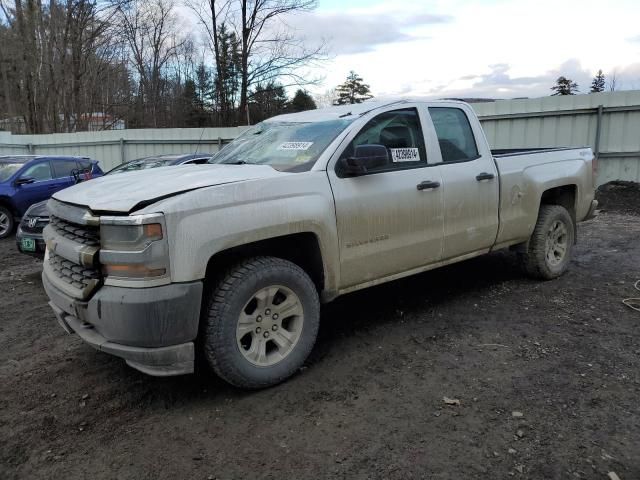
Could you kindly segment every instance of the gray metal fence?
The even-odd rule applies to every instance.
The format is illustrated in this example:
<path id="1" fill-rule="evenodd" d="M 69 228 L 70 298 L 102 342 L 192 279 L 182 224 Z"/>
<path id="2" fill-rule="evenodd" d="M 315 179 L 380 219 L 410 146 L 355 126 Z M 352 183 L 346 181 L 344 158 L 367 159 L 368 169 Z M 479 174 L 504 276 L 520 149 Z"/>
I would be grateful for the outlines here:
<path id="1" fill-rule="evenodd" d="M 640 91 L 624 91 L 583 95 L 502 101 L 474 104 L 473 107 L 480 118 L 488 140 L 492 148 L 548 147 L 563 146 L 591 146 L 599 159 L 597 183 L 602 184 L 612 180 L 627 180 L 640 182 Z"/>
<path id="2" fill-rule="evenodd" d="M 6 132 L 0 132 L 0 154 L 37 154 L 86 156 L 99 160 L 103 170 L 108 170 L 126 161 L 153 155 L 177 153 L 204 152 L 215 153 L 221 146 L 237 137 L 247 127 L 231 127 L 229 128 L 168 129 L 146 129 L 40 135 L 12 135 Z"/>
<path id="3" fill-rule="evenodd" d="M 571 96 L 510 100 L 472 104 L 481 120 L 492 149 L 567 146 L 591 146 L 599 157 L 598 185 L 613 180 L 628 180 L 640 182 L 640 90 Z M 195 152 L 215 152 L 224 144 L 237 137 L 247 127 L 183 129 L 147 129 L 41 135 L 13 135 L 0 131 L 0 154 L 18 154 L 22 153 L 79 155 L 92 157 L 100 161 L 103 169 L 109 169 L 127 160 L 158 154 Z"/>

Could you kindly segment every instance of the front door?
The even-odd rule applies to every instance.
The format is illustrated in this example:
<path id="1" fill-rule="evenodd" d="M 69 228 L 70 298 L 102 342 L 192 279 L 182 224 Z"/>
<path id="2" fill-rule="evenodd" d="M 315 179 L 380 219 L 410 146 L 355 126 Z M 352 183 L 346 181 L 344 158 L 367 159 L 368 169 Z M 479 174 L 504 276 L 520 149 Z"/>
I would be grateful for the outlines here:
<path id="1" fill-rule="evenodd" d="M 442 182 L 438 166 L 430 167 L 427 162 L 425 144 L 419 116 L 416 108 L 405 108 L 381 113 L 368 122 L 348 143 L 340 158 L 352 156 L 357 145 L 373 144 L 384 145 L 387 149 L 389 159 L 387 163 L 358 176 L 347 176 L 340 171 L 340 167 L 330 168 L 328 172 L 335 200 L 341 262 L 341 275 L 340 288 L 345 288 L 410 270 L 438 261 L 441 257 L 443 237 L 443 189 L 439 187 Z"/>
<path id="2" fill-rule="evenodd" d="M 21 217 L 32 204 L 48 199 L 57 190 L 58 182 L 53 176 L 49 161 L 43 160 L 28 166 L 20 175 L 18 179 L 28 179 L 32 182 L 16 185 L 13 201 Z"/>

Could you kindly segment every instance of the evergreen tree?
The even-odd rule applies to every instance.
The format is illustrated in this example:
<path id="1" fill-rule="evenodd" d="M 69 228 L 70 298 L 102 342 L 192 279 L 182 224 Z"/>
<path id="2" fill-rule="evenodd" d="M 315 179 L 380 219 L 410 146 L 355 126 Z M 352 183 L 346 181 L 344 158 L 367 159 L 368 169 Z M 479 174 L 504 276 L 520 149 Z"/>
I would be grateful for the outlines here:
<path id="1" fill-rule="evenodd" d="M 214 78 L 215 84 L 215 90 L 214 95 L 219 115 L 219 123 L 222 125 L 231 125 L 240 88 L 241 72 L 241 54 L 240 50 L 241 44 L 235 33 L 228 28 L 225 23 L 221 23 L 218 28 L 218 39 L 221 71 L 217 72 Z"/>
<path id="2" fill-rule="evenodd" d="M 551 96 L 566 95 L 575 95 L 578 91 L 578 84 L 571 80 L 561 75 L 556 81 L 556 85 L 550 88 L 555 92 Z"/>
<path id="3" fill-rule="evenodd" d="M 203 111 L 204 110 L 208 109 L 211 105 L 212 98 L 214 93 L 213 90 L 213 85 L 212 76 L 210 71 L 202 61 L 197 67 L 195 73 L 195 86 L 199 102 Z"/>
<path id="4" fill-rule="evenodd" d="M 192 80 L 186 80 L 184 86 L 182 94 L 182 109 L 184 125 L 186 127 L 200 127 L 205 125 L 206 120 L 206 116 L 201 104 L 197 90 L 196 83 Z"/>
<path id="5" fill-rule="evenodd" d="M 315 109 L 317 108 L 316 104 L 312 97 L 308 93 L 301 89 L 298 89 L 295 94 L 289 105 L 289 110 L 292 112 L 298 112 Z"/>
<path id="6" fill-rule="evenodd" d="M 354 71 L 351 71 L 347 77 L 346 82 L 340 85 L 335 89 L 338 96 L 334 101 L 334 105 L 339 105 L 361 103 L 368 99 L 373 98 L 373 95 L 370 94 L 370 88 L 368 84 L 364 84 L 362 78 L 357 75 Z"/>
<path id="7" fill-rule="evenodd" d="M 590 93 L 594 93 L 603 92 L 605 89 L 606 80 L 605 82 L 605 76 L 602 71 L 603 70 L 599 70 L 597 74 L 594 78 L 591 85 Z"/>
<path id="8" fill-rule="evenodd" d="M 266 119 L 287 112 L 288 100 L 285 90 L 283 86 L 273 82 L 264 85 L 258 84 L 250 94 L 249 99 L 249 105 L 250 119 L 252 124 L 258 123 Z"/>

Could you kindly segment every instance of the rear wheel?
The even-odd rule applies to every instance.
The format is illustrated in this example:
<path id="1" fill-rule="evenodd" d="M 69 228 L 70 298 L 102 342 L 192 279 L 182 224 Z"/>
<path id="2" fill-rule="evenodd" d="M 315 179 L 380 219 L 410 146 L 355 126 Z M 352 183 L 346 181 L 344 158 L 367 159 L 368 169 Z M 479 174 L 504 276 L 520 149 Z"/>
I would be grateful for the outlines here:
<path id="1" fill-rule="evenodd" d="M 574 224 L 571 216 L 564 206 L 556 205 L 541 205 L 537 222 L 526 252 L 519 255 L 521 263 L 525 272 L 534 278 L 551 279 L 561 276 L 567 269 L 569 264 L 574 243 Z"/>
<path id="2" fill-rule="evenodd" d="M 13 231 L 15 226 L 13 216 L 10 210 L 5 207 L 0 206 L 0 239 L 10 236 Z"/>
<path id="3" fill-rule="evenodd" d="M 245 261 L 232 268 L 214 289 L 203 317 L 203 338 L 204 354 L 209 364 L 219 376 L 233 385 L 243 388 L 262 388 L 277 384 L 294 374 L 303 364 L 313 347 L 319 326 L 320 308 L 317 291 L 309 276 L 298 266 L 288 261 L 272 257 L 257 257 Z"/>

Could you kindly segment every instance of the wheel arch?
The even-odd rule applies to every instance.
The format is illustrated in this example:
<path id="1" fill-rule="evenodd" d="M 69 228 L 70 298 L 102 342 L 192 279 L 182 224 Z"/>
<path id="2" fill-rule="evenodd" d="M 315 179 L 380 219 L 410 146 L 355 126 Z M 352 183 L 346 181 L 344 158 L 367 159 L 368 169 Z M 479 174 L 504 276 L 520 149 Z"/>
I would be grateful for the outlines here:
<path id="1" fill-rule="evenodd" d="M 319 240 L 316 234 L 311 232 L 299 232 L 256 241 L 232 247 L 218 252 L 211 256 L 207 263 L 205 278 L 205 283 L 215 282 L 232 266 L 244 259 L 257 256 L 270 256 L 290 261 L 304 270 L 309 275 L 320 295 L 325 289 L 326 269 L 323 259 Z"/>
<path id="2" fill-rule="evenodd" d="M 578 192 L 577 191 L 578 186 L 575 184 L 567 184 L 546 189 L 542 192 L 539 204 L 539 212 L 542 205 L 559 205 L 565 208 L 569 213 L 573 221 L 574 237 L 574 245 L 577 241 L 577 224 L 576 217 Z"/>
<path id="3" fill-rule="evenodd" d="M 0 197 L 0 206 L 2 206 L 8 209 L 12 212 L 14 216 L 17 216 L 17 211 L 9 196 L 3 195 L 1 196 Z"/>

